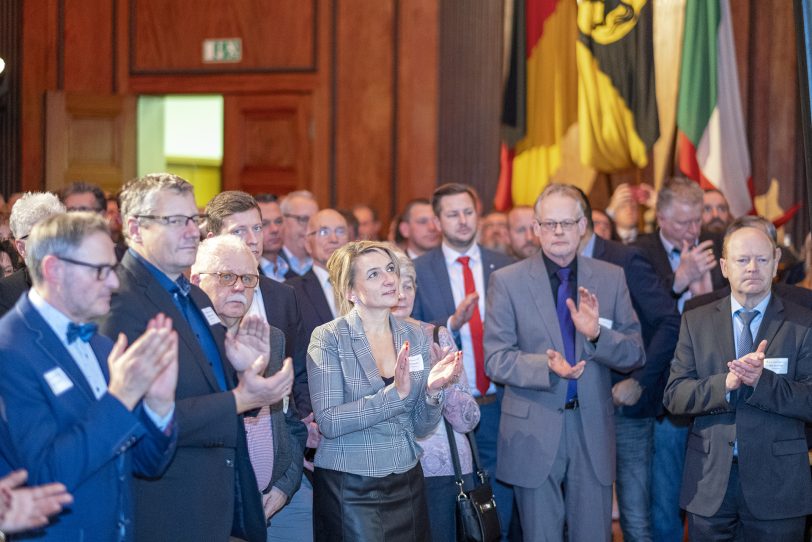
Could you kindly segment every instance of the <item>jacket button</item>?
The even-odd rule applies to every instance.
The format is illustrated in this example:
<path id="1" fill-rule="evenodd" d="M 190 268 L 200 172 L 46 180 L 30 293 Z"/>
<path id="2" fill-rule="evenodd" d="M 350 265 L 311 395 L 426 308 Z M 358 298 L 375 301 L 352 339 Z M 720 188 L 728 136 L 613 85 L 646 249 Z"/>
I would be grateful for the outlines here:
<path id="1" fill-rule="evenodd" d="M 233 461 L 232 459 L 226 459 L 226 465 L 229 467 L 233 467 L 234 462 Z"/>
<path id="2" fill-rule="evenodd" d="M 734 445 L 734 441 L 729 441 L 728 444 L 731 447 L 735 446 Z"/>

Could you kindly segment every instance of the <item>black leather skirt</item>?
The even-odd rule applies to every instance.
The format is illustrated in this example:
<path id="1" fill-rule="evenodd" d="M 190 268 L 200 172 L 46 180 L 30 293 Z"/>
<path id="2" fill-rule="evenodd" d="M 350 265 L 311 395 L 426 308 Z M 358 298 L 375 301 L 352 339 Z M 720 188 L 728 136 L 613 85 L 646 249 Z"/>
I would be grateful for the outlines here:
<path id="1" fill-rule="evenodd" d="M 378 542 L 424 542 L 430 539 L 429 525 L 422 470 L 419 463 L 415 467 L 402 474 L 393 474 L 383 477 L 371 477 L 318 468 L 314 472 L 313 508 L 314 520 L 314 541 L 319 542 L 359 542 L 363 541 Z"/>

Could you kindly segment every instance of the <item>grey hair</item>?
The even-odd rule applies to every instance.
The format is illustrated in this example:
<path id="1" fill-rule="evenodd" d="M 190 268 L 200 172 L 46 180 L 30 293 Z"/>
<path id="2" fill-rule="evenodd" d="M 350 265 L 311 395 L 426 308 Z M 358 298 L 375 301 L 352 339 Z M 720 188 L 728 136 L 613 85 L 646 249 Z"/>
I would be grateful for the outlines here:
<path id="1" fill-rule="evenodd" d="M 704 192 L 697 183 L 692 180 L 682 177 L 675 177 L 668 180 L 659 191 L 657 196 L 656 209 L 657 214 L 663 213 L 669 210 L 675 201 L 694 206 L 702 206 L 704 199 Z"/>
<path id="2" fill-rule="evenodd" d="M 416 269 L 413 260 L 399 247 L 391 243 L 387 243 L 391 251 L 396 257 L 396 264 L 399 268 L 401 277 L 407 277 L 411 278 L 416 287 Z"/>
<path id="3" fill-rule="evenodd" d="M 242 253 L 250 256 L 251 261 L 256 261 L 255 257 L 246 244 L 239 238 L 233 235 L 221 235 L 205 239 L 199 245 L 195 261 L 191 268 L 191 274 L 196 275 L 205 272 L 211 272 L 215 270 L 220 270 L 220 266 L 227 262 L 232 258 Z"/>
<path id="4" fill-rule="evenodd" d="M 288 193 L 282 200 L 280 204 L 280 209 L 283 215 L 292 211 L 291 206 L 290 200 L 294 198 L 300 198 L 310 200 L 317 203 L 316 199 L 312 192 L 305 190 L 298 190 Z"/>
<path id="5" fill-rule="evenodd" d="M 538 209 L 541 202 L 546 198 L 553 195 L 560 195 L 568 197 L 574 200 L 577 204 L 582 216 L 586 217 L 586 210 L 582 192 L 573 186 L 568 184 L 558 183 L 549 183 L 543 190 L 538 197 L 533 207 L 534 211 L 538 218 Z"/>
<path id="6" fill-rule="evenodd" d="M 729 240 L 733 233 L 742 229 L 751 228 L 761 231 L 768 237 L 771 243 L 773 251 L 778 248 L 777 239 L 777 232 L 773 223 L 763 217 L 750 215 L 744 215 L 734 220 L 727 228 L 723 242 L 722 251 L 722 256 L 726 257 Z"/>
<path id="7" fill-rule="evenodd" d="M 157 206 L 156 200 L 160 192 L 167 191 L 172 191 L 180 195 L 189 193 L 193 194 L 193 185 L 186 180 L 176 175 L 168 173 L 151 173 L 127 182 L 120 195 L 120 207 L 122 220 L 125 224 L 130 217 L 152 214 Z M 125 236 L 129 236 L 128 228 L 124 226 L 123 231 Z"/>
<path id="8" fill-rule="evenodd" d="M 102 233 L 109 236 L 110 232 L 109 227 L 105 219 L 97 213 L 85 212 L 56 214 L 43 219 L 33 227 L 26 243 L 25 260 L 34 285 L 42 284 L 44 280 L 42 269 L 42 262 L 47 255 L 70 257 L 87 237 L 94 233 Z"/>
<path id="9" fill-rule="evenodd" d="M 9 225 L 15 239 L 19 239 L 28 235 L 36 223 L 46 218 L 66 212 L 66 208 L 55 194 L 48 192 L 27 192 L 15 202 L 10 214 Z"/>

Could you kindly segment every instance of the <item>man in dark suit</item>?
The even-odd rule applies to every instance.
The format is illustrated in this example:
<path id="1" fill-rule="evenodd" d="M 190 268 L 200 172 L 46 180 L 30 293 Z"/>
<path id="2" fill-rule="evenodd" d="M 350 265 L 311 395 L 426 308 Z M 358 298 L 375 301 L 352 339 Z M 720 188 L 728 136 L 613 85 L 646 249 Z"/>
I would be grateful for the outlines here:
<path id="1" fill-rule="evenodd" d="M 192 267 L 190 280 L 209 296 L 216 312 L 227 329 L 228 336 L 234 337 L 251 327 L 259 327 L 263 344 L 270 350 L 270 360 L 265 374 L 274 374 L 282 369 L 284 349 L 284 334 L 277 328 L 270 326 L 257 316 L 245 316 L 251 305 L 259 276 L 256 271 L 256 259 L 248 247 L 238 238 L 230 236 L 219 236 L 205 240 L 200 246 L 195 263 Z M 302 454 L 307 431 L 305 427 L 294 414 L 295 410 L 283 400 L 271 405 L 263 406 L 256 415 L 244 419 L 248 437 L 249 453 L 262 497 L 266 520 L 270 520 L 290 499 L 299 487 L 302 473 Z M 235 367 L 239 372 L 244 367 Z M 285 363 L 292 363 L 289 357 Z"/>
<path id="2" fill-rule="evenodd" d="M 13 463 L 12 467 L 27 469 L 31 484 L 62 482 L 73 495 L 75 502 L 44 529 L 45 540 L 133 540 L 132 475 L 159 477 L 173 456 L 177 436 L 174 399 L 178 370 L 178 339 L 171 322 L 162 315 L 150 320 L 141 338 L 131 337 L 131 347 L 122 336 L 115 343 L 95 332 L 97 326 L 90 321 L 108 312 L 112 291 L 120 284 L 114 272 L 116 261 L 107 225 L 102 216 L 85 213 L 48 217 L 35 226 L 27 241 L 27 259 L 34 286 L 0 322 L 0 398 L 3 404 L 0 455 Z"/>
<path id="3" fill-rule="evenodd" d="M 585 231 L 586 217 L 575 187 L 549 183 L 536 202 L 536 232 L 541 242 L 541 253 L 493 273 L 488 293 L 488 325 L 484 333 L 488 375 L 505 386 L 499 435 L 498 477 L 513 485 L 525 538 L 535 541 L 561 541 L 566 528 L 570 540 L 609 541 L 611 537 L 612 484 L 615 476 L 615 447 L 614 414 L 610 370 L 626 372 L 642 367 L 645 358 L 638 320 L 634 312 L 621 268 L 595 259 L 578 257 L 580 240 Z"/>
<path id="4" fill-rule="evenodd" d="M 675 299 L 681 314 L 688 299 L 724 286 L 725 280 L 720 273 L 717 258 L 720 253 L 721 238 L 706 237 L 701 231 L 703 200 L 703 191 L 694 181 L 682 178 L 674 178 L 665 183 L 658 194 L 656 206 L 657 232 L 638 237 L 635 244 L 654 267 L 664 292 Z M 682 468 L 688 431 L 688 420 L 665 412 L 658 415 L 654 430 L 654 452 L 652 468 L 652 521 L 654 539 L 666 542 L 683 542 L 684 524 L 678 503 Z M 664 368 L 658 379 L 655 394 L 660 394 L 668 378 L 668 372 Z"/>
<path id="5" fill-rule="evenodd" d="M 286 275 L 287 279 L 303 275 L 312 267 L 312 260 L 307 253 L 305 246 L 307 226 L 309 220 L 318 210 L 318 205 L 312 193 L 306 190 L 299 190 L 287 194 L 280 204 L 281 211 L 285 220 L 284 235 L 284 244 L 280 255 L 288 262 L 289 270 Z"/>
<path id="6" fill-rule="evenodd" d="M 635 312 L 640 322 L 642 338 L 646 353 L 646 365 L 630 373 L 612 372 L 612 394 L 615 406 L 617 473 L 616 488 L 621 527 L 625 540 L 651 540 L 651 471 L 655 419 L 662 411 L 662 393 L 678 337 L 680 318 L 674 298 L 665 292 L 652 266 L 636 247 L 603 239 L 594 233 L 591 204 L 585 194 L 579 190 L 587 227 L 581 242 L 580 255 L 612 263 L 622 268 Z"/>
<path id="7" fill-rule="evenodd" d="M 731 295 L 718 302 L 705 305 L 685 314 L 664 400 L 666 407 L 672 412 L 694 416 L 689 438 L 679 504 L 687 510 L 691 540 L 802 540 L 806 515 L 812 512 L 812 486 L 803 424 L 812 420 L 812 312 L 772 294 L 771 282 L 776 273 L 781 251 L 763 229 L 736 220 L 727 231 L 720 265 L 730 282 Z"/>
<path id="8" fill-rule="evenodd" d="M 253 314 L 261 317 L 269 324 L 283 331 L 286 345 L 285 356 L 293 359 L 295 378 L 293 393 L 294 404 L 300 418 L 304 418 L 312 411 L 307 381 L 306 354 L 309 338 L 303 327 L 299 301 L 293 289 L 289 285 L 261 276 L 248 314 Z M 206 237 L 228 234 L 240 238 L 248 247 L 254 255 L 258 262 L 261 260 L 264 242 L 261 211 L 257 203 L 250 194 L 239 191 L 227 191 L 217 194 L 206 206 Z"/>
<path id="9" fill-rule="evenodd" d="M 337 312 L 333 289 L 326 266 L 328 260 L 334 251 L 348 242 L 348 228 L 346 220 L 338 211 L 331 209 L 322 209 L 310 218 L 307 233 L 307 250 L 313 261 L 312 269 L 300 277 L 291 279 L 288 284 L 294 288 L 300 301 L 305 333 L 309 340 L 315 328 L 340 316 Z"/>
<path id="10" fill-rule="evenodd" d="M 496 385 L 489 381 L 484 371 L 483 332 L 486 319 L 485 296 L 491 272 L 513 262 L 508 256 L 481 247 L 476 241 L 478 226 L 477 202 L 479 198 L 469 185 L 450 183 L 437 187 L 431 199 L 436 223 L 443 236 L 441 246 L 431 250 L 414 261 L 417 274 L 417 290 L 413 313 L 415 319 L 447 326 L 454 335 L 463 353 L 463 362 L 472 392 L 480 406 L 481 418 L 475 432 L 480 455 L 484 466 L 493 477 L 496 472 L 496 445 L 499 428 L 500 409 Z M 512 512 L 513 500 L 510 488 L 493 478 L 494 493 L 502 524 L 503 538 L 507 537 Z"/>
<path id="11" fill-rule="evenodd" d="M 284 239 L 284 218 L 276 195 L 265 193 L 254 196 L 261 213 L 263 232 L 262 254 L 259 267 L 262 274 L 279 282 L 285 282 L 289 269 L 288 263 L 281 255 Z"/>
<path id="12" fill-rule="evenodd" d="M 123 333 L 132 338 L 140 334 L 153 315 L 161 311 L 171 317 L 179 338 L 179 371 L 176 415 L 180 429 L 176 455 L 163 477 L 136 480 L 136 537 L 141 540 L 226 540 L 231 535 L 254 541 L 266 540 L 265 520 L 258 487 L 249 459 L 243 417 L 265 405 L 273 404 L 289 393 L 293 374 L 286 368 L 268 379 L 257 373 L 265 366 L 243 359 L 256 360 L 258 351 L 240 333 L 227 351 L 224 344 L 225 331 L 208 298 L 199 288 L 189 283 L 182 274 L 195 260 L 203 217 L 198 215 L 191 183 L 171 174 L 150 174 L 128 182 L 121 195 L 123 217 L 130 248 L 121 263 L 119 278 L 122 286 L 113 297 L 111 310 L 101 327 L 109 334 Z M 237 379 L 226 359 L 233 365 L 242 364 L 249 367 Z"/>
<path id="13" fill-rule="evenodd" d="M 20 197 L 14 205 L 11 212 L 9 223 L 14 239 L 14 245 L 21 258 L 25 258 L 26 241 L 35 224 L 39 221 L 54 215 L 64 213 L 65 207 L 54 194 L 43 192 L 29 192 Z M 0 280 L 0 316 L 8 312 L 22 295 L 31 288 L 32 281 L 28 270 L 25 266 L 12 274 Z"/>

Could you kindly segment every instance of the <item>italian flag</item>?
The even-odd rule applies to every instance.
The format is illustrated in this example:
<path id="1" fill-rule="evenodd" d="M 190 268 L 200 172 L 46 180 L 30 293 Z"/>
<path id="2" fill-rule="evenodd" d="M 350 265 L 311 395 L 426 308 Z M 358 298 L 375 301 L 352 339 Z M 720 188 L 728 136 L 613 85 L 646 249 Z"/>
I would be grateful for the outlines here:
<path id="1" fill-rule="evenodd" d="M 688 177 L 697 181 L 705 189 L 716 188 L 726 196 L 733 217 L 753 212 L 753 189 L 750 160 L 742 112 L 735 55 L 729 0 L 687 0 L 685 16 L 685 25 L 677 116 L 679 169 Z"/>

